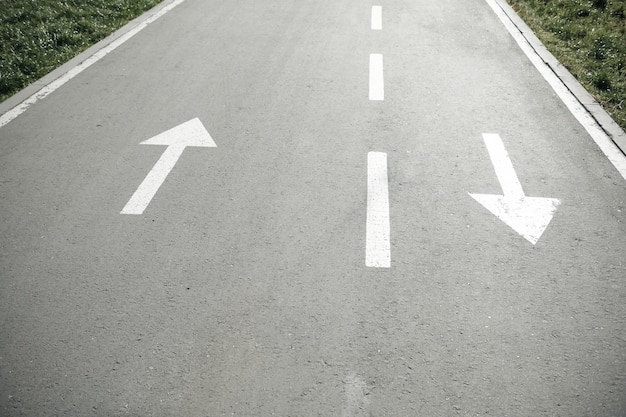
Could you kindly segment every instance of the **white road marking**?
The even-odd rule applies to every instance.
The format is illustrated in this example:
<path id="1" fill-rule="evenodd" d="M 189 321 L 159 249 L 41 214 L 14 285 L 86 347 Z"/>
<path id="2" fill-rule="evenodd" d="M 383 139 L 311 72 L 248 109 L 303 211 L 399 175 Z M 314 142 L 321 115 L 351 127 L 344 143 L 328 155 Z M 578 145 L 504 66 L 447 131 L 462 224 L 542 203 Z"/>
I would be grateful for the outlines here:
<path id="1" fill-rule="evenodd" d="M 371 29 L 374 30 L 382 30 L 382 6 L 372 6 L 371 15 Z"/>
<path id="2" fill-rule="evenodd" d="M 204 147 L 216 147 L 215 143 L 198 118 L 195 118 L 141 143 L 141 144 L 158 145 L 164 145 L 168 147 L 141 184 L 123 209 L 120 214 L 133 214 L 138 215 L 142 214 L 168 175 L 187 146 Z"/>
<path id="3" fill-rule="evenodd" d="M 515 171 L 513 165 L 501 139 L 498 134 L 483 134 L 483 138 L 500 184 L 504 195 L 513 198 L 524 198 L 524 193 Z"/>
<path id="4" fill-rule="evenodd" d="M 370 267 L 385 268 L 389 268 L 391 263 L 390 246 L 390 224 L 387 167 L 387 154 L 379 152 L 368 152 L 368 172 L 367 181 L 368 185 L 367 196 L 366 237 L 366 266 Z"/>
<path id="5" fill-rule="evenodd" d="M 473 194 L 469 193 L 471 197 L 481 204 L 506 224 L 534 245 L 539 239 L 552 219 L 560 203 L 559 199 L 549 198 L 526 197 L 524 193 L 509 156 L 499 135 L 495 134 L 483 134 L 484 141 L 487 148 L 498 179 L 503 191 L 503 195 Z"/>
<path id="6" fill-rule="evenodd" d="M 382 54 L 370 54 L 369 69 L 369 100 L 374 101 L 384 101 L 384 88 L 383 65 L 383 58 Z"/>
<path id="7" fill-rule="evenodd" d="M 495 0 L 485 0 L 499 18 L 525 54 L 553 89 L 574 116 L 585 129 L 619 172 L 625 180 L 626 178 L 626 158 L 620 150 L 568 88 L 535 51 L 528 41 Z"/>
<path id="8" fill-rule="evenodd" d="M 162 8 L 156 13 L 147 17 L 136 26 L 95 53 L 76 66 L 72 68 L 55 80 L 45 86 L 36 93 L 32 95 L 5 113 L 0 116 L 0 127 L 4 126 L 26 111 L 27 109 L 38 101 L 43 99 L 102 58 L 127 41 L 146 27 L 186 0 L 174 0 Z"/>
<path id="9" fill-rule="evenodd" d="M 341 417 L 363 417 L 370 416 L 369 405 L 369 400 L 366 395 L 366 391 L 367 387 L 365 382 L 356 374 L 352 374 L 348 376 L 344 382 L 345 397 L 344 408 L 343 406 Z"/>

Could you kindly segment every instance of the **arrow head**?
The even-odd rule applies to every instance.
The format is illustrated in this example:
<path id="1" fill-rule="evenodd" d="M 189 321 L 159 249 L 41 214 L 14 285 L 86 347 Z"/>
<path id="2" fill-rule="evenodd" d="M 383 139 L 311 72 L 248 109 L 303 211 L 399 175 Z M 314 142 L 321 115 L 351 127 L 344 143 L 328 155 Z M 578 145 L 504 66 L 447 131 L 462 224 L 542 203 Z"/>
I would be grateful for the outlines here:
<path id="1" fill-rule="evenodd" d="M 468 194 L 501 220 L 534 245 L 539 239 L 552 219 L 555 212 L 561 200 L 550 198 L 525 197 L 519 198 L 513 198 L 500 195 L 476 194 Z"/>
<path id="2" fill-rule="evenodd" d="M 205 147 L 215 147 L 217 146 L 208 132 L 198 118 L 195 118 L 177 126 L 151 138 L 145 141 L 141 142 L 141 144 L 155 145 L 162 145 L 169 146 L 174 145 L 186 147 L 186 146 Z"/>

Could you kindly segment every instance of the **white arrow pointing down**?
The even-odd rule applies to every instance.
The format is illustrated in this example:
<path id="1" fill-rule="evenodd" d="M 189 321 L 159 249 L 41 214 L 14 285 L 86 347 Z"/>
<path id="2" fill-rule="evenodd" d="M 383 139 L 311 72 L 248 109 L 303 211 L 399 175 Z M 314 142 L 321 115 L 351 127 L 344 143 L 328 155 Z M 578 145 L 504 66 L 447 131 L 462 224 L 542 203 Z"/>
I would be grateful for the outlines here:
<path id="1" fill-rule="evenodd" d="M 186 147 L 190 146 L 199 147 L 216 147 L 215 143 L 199 119 L 195 118 L 147 140 L 140 144 L 161 145 L 167 146 L 165 151 L 133 195 L 120 214 L 133 214 L 138 215 L 142 214 L 174 166 Z"/>
<path id="2" fill-rule="evenodd" d="M 549 198 L 526 197 L 516 174 L 509 156 L 499 135 L 495 134 L 482 134 L 499 181 L 503 191 L 503 195 L 478 194 L 468 194 L 506 224 L 534 245 L 539 239 L 552 219 L 560 203 L 559 199 Z"/>

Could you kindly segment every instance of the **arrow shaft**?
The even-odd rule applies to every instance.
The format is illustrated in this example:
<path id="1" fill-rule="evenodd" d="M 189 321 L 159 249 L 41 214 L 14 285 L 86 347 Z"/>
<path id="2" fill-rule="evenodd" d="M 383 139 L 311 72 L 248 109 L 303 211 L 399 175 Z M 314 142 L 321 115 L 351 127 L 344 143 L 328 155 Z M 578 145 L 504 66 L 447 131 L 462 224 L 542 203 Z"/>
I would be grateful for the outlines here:
<path id="1" fill-rule="evenodd" d="M 142 214 L 174 166 L 184 150 L 186 145 L 169 145 L 165 151 L 133 195 L 120 214 L 134 214 L 138 215 Z"/>
<path id="2" fill-rule="evenodd" d="M 519 181 L 509 156 L 499 135 L 497 134 L 483 134 L 483 138 L 500 184 L 503 191 L 504 196 L 512 198 L 524 198 L 525 194 Z"/>

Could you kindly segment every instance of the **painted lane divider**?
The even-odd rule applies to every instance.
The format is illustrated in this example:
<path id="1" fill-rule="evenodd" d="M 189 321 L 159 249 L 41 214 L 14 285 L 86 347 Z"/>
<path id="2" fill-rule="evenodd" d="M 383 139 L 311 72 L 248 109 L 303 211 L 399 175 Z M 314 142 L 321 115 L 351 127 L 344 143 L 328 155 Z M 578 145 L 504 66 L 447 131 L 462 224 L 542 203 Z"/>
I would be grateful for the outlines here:
<path id="1" fill-rule="evenodd" d="M 141 143 L 149 145 L 162 145 L 167 146 L 165 151 L 141 184 L 123 209 L 120 214 L 133 214 L 138 215 L 142 214 L 174 166 L 186 147 L 190 146 L 199 147 L 215 147 L 217 146 L 199 119 L 195 118 L 178 126 L 168 130 Z"/>
<path id="2" fill-rule="evenodd" d="M 382 54 L 370 54 L 369 69 L 369 101 L 384 101 L 384 88 L 383 65 L 383 58 Z"/>
<path id="3" fill-rule="evenodd" d="M 371 29 L 374 30 L 382 30 L 382 6 L 372 6 L 371 15 Z"/>
<path id="4" fill-rule="evenodd" d="M 384 268 L 389 268 L 391 263 L 390 248 L 390 230 L 387 157 L 387 153 L 377 152 L 368 152 L 367 192 L 366 237 L 366 258 L 365 262 L 367 267 Z M 369 101 L 384 101 L 383 54 L 370 54 L 369 65 Z M 371 30 L 382 30 L 382 6 L 372 6 L 371 13 Z"/>
<path id="5" fill-rule="evenodd" d="M 356 374 L 353 373 L 346 376 L 343 382 L 344 384 L 344 402 L 341 417 L 362 417 L 370 414 L 370 401 L 367 394 L 368 392 L 368 388 L 364 380 Z"/>
<path id="6" fill-rule="evenodd" d="M 366 235 L 366 266 L 370 267 L 385 268 L 389 268 L 391 263 L 390 246 L 390 224 L 389 205 L 388 184 L 387 161 L 387 154 L 379 152 L 368 152 L 367 198 Z"/>
<path id="7" fill-rule="evenodd" d="M 499 135 L 495 134 L 483 134 L 483 138 L 500 184 L 504 195 L 468 194 L 506 224 L 534 245 L 539 239 L 552 219 L 560 203 L 559 199 L 549 198 L 526 197 L 516 174 L 509 156 Z"/>

